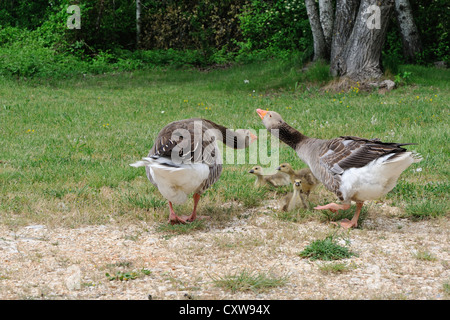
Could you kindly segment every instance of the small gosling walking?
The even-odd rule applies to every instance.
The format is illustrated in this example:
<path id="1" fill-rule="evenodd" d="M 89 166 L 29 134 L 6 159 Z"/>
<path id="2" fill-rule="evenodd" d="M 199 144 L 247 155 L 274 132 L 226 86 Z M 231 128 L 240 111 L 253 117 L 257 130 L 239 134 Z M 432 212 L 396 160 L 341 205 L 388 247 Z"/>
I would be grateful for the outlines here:
<path id="1" fill-rule="evenodd" d="M 306 209 L 307 207 L 302 190 L 302 181 L 299 179 L 295 179 L 294 183 L 293 184 L 293 192 L 288 193 L 283 199 L 282 202 L 282 210 L 285 211 L 290 211 L 301 206 Z"/>

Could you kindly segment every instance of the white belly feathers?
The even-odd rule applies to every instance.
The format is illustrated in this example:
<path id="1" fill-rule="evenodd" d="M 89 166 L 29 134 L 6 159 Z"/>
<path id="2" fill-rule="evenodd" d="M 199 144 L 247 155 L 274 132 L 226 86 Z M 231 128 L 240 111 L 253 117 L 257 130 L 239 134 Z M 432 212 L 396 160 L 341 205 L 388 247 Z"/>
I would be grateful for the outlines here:
<path id="1" fill-rule="evenodd" d="M 351 200 L 356 201 L 375 200 L 385 195 L 394 188 L 401 173 L 414 162 L 414 159 L 411 152 L 405 152 L 405 153 L 392 159 L 393 153 L 377 159 L 365 166 L 360 168 L 352 168 L 345 170 L 341 177 L 341 185 L 339 189 L 342 193 L 344 199 L 347 201 Z"/>
<path id="2" fill-rule="evenodd" d="M 167 159 L 161 158 L 156 159 L 148 158 L 144 158 L 143 161 L 139 161 L 132 165 L 136 167 L 141 166 L 148 166 L 150 170 L 150 173 L 161 194 L 170 201 L 176 204 L 182 204 L 187 200 L 187 196 L 196 191 L 205 181 L 208 177 L 209 173 L 209 166 L 205 164 L 201 163 L 170 165 Z"/>

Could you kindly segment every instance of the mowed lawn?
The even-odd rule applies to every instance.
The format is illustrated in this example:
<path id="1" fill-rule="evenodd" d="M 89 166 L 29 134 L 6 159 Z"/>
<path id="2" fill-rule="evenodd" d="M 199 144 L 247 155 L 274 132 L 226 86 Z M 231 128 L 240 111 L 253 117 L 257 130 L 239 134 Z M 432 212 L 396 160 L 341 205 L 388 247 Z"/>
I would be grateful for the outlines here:
<path id="1" fill-rule="evenodd" d="M 327 92 L 319 88 L 328 79 L 325 66 L 314 67 L 305 73 L 294 63 L 282 63 L 274 61 L 211 71 L 161 69 L 119 74 L 110 74 L 57 81 L 0 79 L 0 223 L 18 227 L 32 223 L 53 226 L 77 227 L 88 224 L 103 224 L 111 222 L 166 222 L 168 215 L 167 202 L 147 180 L 143 168 L 132 168 L 129 164 L 147 155 L 159 130 L 171 121 L 193 117 L 206 118 L 233 129 L 250 128 L 258 131 L 264 127 L 254 109 L 259 108 L 278 111 L 287 122 L 309 136 L 326 139 L 342 135 L 352 135 L 392 142 L 418 143 L 407 148 L 422 153 L 423 162 L 413 165 L 403 173 L 396 188 L 383 200 L 402 209 L 406 217 L 418 219 L 449 215 L 449 131 L 450 71 L 431 68 L 404 66 L 400 70 L 411 72 L 411 84 L 384 94 L 363 92 L 356 87 L 349 92 Z M 199 208 L 200 214 L 212 216 L 211 223 L 223 223 L 229 219 L 240 216 L 249 208 L 260 206 L 263 200 L 277 199 L 281 196 L 269 188 L 255 189 L 253 176 L 247 173 L 254 163 L 225 164 L 221 179 L 203 195 Z M 295 168 L 305 167 L 293 150 L 280 144 L 279 162 L 291 162 Z M 332 194 L 323 190 L 310 206 L 334 199 Z M 175 208 L 182 214 L 190 213 L 191 201 Z M 321 218 L 322 214 L 310 209 L 301 215 Z"/>

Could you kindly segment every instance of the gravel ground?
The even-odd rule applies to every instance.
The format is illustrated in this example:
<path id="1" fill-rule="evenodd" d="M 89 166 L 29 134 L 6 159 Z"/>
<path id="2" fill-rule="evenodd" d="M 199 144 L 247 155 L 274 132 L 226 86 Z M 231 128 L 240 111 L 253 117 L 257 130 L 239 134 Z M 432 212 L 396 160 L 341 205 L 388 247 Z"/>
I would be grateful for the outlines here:
<path id="1" fill-rule="evenodd" d="M 417 222 L 393 216 L 381 210 L 372 215 L 371 210 L 362 228 L 349 231 L 341 231 L 327 223 L 312 221 L 301 223 L 283 222 L 264 212 L 250 212 L 247 218 L 236 219 L 219 228 L 209 227 L 182 235 L 169 235 L 157 230 L 156 225 L 119 225 L 112 222 L 108 225 L 90 226 L 75 229 L 61 228 L 50 229 L 43 225 L 32 225 L 13 229 L 0 225 L 0 299 L 149 299 L 225 299 L 413 299 L 447 300 L 450 294 L 443 288 L 450 283 L 449 258 L 449 218 Z M 329 262 L 313 261 L 299 257 L 298 253 L 314 240 L 321 239 L 336 231 L 342 235 L 342 244 L 346 243 L 357 256 L 342 261 L 351 269 L 341 273 L 324 273 L 320 267 Z M 247 270 L 287 277 L 287 282 L 282 286 L 261 291 L 232 292 L 216 285 L 212 279 L 238 273 Z M 111 280 L 104 274 L 115 275 L 135 272 L 138 278 L 127 281 Z"/>

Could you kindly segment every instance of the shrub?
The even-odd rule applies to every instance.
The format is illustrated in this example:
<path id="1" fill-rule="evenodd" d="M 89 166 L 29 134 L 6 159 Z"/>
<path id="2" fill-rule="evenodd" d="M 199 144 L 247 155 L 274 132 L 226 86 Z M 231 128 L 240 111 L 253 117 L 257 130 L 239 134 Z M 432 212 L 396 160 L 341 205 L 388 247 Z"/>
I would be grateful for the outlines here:
<path id="1" fill-rule="evenodd" d="M 246 47 L 252 50 L 256 49 L 269 48 L 296 50 L 305 51 L 312 43 L 312 36 L 304 2 L 300 0 L 272 1 L 252 0 L 250 4 L 246 6 L 244 11 L 240 16 L 240 27 L 247 44 Z"/>

